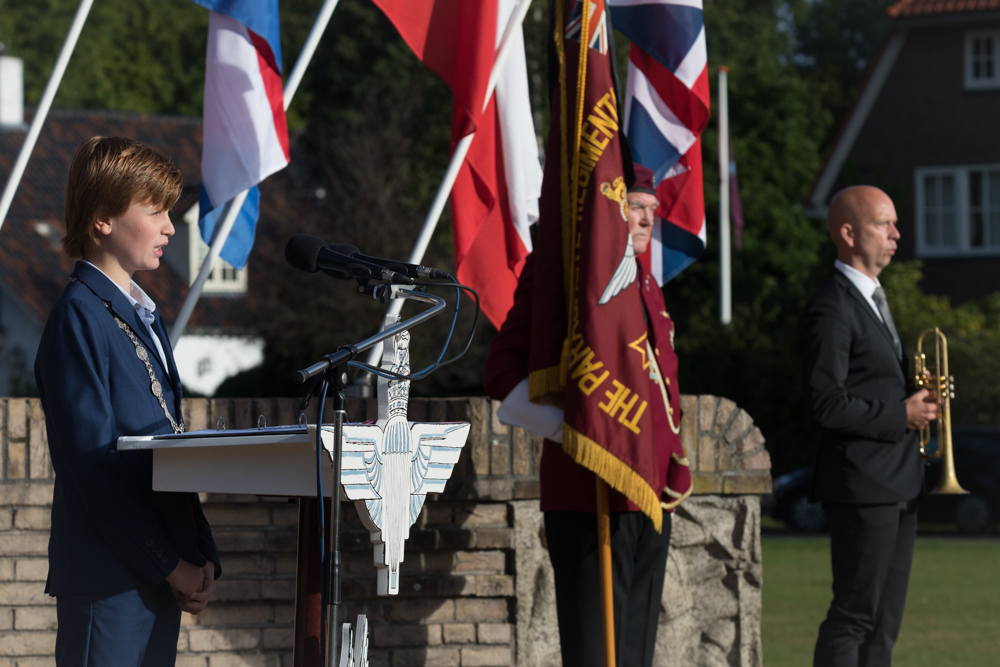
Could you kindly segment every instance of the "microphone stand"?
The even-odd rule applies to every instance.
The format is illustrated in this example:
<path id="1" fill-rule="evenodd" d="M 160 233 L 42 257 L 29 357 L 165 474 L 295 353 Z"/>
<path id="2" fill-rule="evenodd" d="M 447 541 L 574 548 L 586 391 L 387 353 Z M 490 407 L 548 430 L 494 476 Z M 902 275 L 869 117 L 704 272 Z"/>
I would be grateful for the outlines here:
<path id="1" fill-rule="evenodd" d="M 331 491 L 331 554 L 324 554 L 321 562 L 327 563 L 327 588 L 324 592 L 330 612 L 327 616 L 327 664 L 331 667 L 336 667 L 336 634 L 339 606 L 341 602 L 340 501 L 342 462 L 343 429 L 346 413 L 346 399 L 345 392 L 347 376 L 346 370 L 348 362 L 364 351 L 402 331 L 422 323 L 439 314 L 446 306 L 445 300 L 439 296 L 391 285 L 392 298 L 401 298 L 432 304 L 432 307 L 355 344 L 344 346 L 315 364 L 294 374 L 295 381 L 300 384 L 321 373 L 325 373 L 325 380 L 330 381 L 334 392 L 334 440 L 332 456 L 333 460 L 334 487 Z M 322 424 L 317 424 L 317 431 L 322 430 Z"/>

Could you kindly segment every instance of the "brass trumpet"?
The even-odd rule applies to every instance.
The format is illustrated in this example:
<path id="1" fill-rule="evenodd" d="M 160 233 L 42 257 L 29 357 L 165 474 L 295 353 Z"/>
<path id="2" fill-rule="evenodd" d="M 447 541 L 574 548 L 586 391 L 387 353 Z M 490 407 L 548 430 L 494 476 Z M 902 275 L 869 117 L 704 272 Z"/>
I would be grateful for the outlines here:
<path id="1" fill-rule="evenodd" d="M 955 472 L 951 427 L 950 402 L 955 397 L 954 388 L 954 378 L 949 374 L 948 363 L 947 340 L 944 334 L 936 327 L 924 331 L 918 339 L 915 360 L 915 382 L 917 389 L 926 388 L 937 396 L 938 404 L 938 417 L 937 422 L 938 442 L 936 454 L 928 454 L 925 448 L 931 437 L 929 423 L 920 431 L 920 453 L 926 459 L 938 459 L 943 457 L 940 481 L 931 494 L 968 494 L 958 482 Z M 934 359 L 933 370 L 929 369 L 922 348 L 923 340 L 929 334 L 934 334 Z"/>

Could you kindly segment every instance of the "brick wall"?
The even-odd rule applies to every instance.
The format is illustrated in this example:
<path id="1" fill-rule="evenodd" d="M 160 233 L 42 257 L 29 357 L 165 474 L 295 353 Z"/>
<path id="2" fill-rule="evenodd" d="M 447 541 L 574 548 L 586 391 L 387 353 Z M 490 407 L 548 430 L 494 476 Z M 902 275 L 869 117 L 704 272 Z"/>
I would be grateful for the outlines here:
<path id="1" fill-rule="evenodd" d="M 376 577 L 368 535 L 350 504 L 344 505 L 342 541 L 345 562 L 341 619 L 353 621 L 358 613 L 367 614 L 371 630 L 370 662 L 373 666 L 446 665 L 466 667 L 514 665 L 518 649 L 514 503 L 538 499 L 537 467 L 542 442 L 522 429 L 500 425 L 490 400 L 476 399 L 411 399 L 411 421 L 471 421 L 470 438 L 445 493 L 429 498 L 407 542 L 399 597 L 378 598 L 375 594 Z M 211 604 L 200 616 L 183 615 L 177 664 L 186 667 L 224 667 L 240 665 L 282 667 L 291 665 L 297 506 L 286 499 L 236 495 L 202 494 L 205 510 L 213 528 L 225 570 Z M 56 626 L 54 600 L 43 594 L 52 484 L 43 416 L 37 399 L 0 399 L 0 667 L 51 665 Z M 682 436 L 695 473 L 697 494 L 752 494 L 770 491 L 769 460 L 760 432 L 747 414 L 725 398 L 683 397 L 685 416 Z M 295 401 L 282 399 L 244 400 L 185 400 L 185 420 L 190 429 L 206 428 L 222 417 L 230 428 L 251 427 L 261 413 L 271 425 L 297 422 Z M 351 421 L 374 417 L 375 401 L 348 403 Z"/>

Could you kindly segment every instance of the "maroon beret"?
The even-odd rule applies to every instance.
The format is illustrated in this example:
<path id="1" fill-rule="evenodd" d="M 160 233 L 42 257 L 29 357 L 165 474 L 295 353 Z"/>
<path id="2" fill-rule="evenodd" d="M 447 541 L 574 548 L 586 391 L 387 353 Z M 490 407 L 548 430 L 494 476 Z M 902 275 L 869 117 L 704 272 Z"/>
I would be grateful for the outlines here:
<path id="1" fill-rule="evenodd" d="M 636 179 L 634 184 L 628 190 L 628 192 L 642 192 L 655 195 L 656 193 L 654 185 L 654 174 L 652 170 L 638 163 L 634 163 L 634 170 Z"/>

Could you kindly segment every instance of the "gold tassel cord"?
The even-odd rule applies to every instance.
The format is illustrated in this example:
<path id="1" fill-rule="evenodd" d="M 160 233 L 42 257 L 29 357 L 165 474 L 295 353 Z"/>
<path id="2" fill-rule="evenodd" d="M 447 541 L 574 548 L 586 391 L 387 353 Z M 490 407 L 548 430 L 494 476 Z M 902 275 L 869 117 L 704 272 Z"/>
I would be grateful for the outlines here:
<path id="1" fill-rule="evenodd" d="M 662 532 L 662 513 L 661 502 L 657 493 L 643 478 L 630 467 L 591 439 L 564 423 L 563 428 L 563 449 L 575 462 L 590 470 L 607 482 L 610 487 L 623 494 L 651 519 L 657 532 Z"/>

